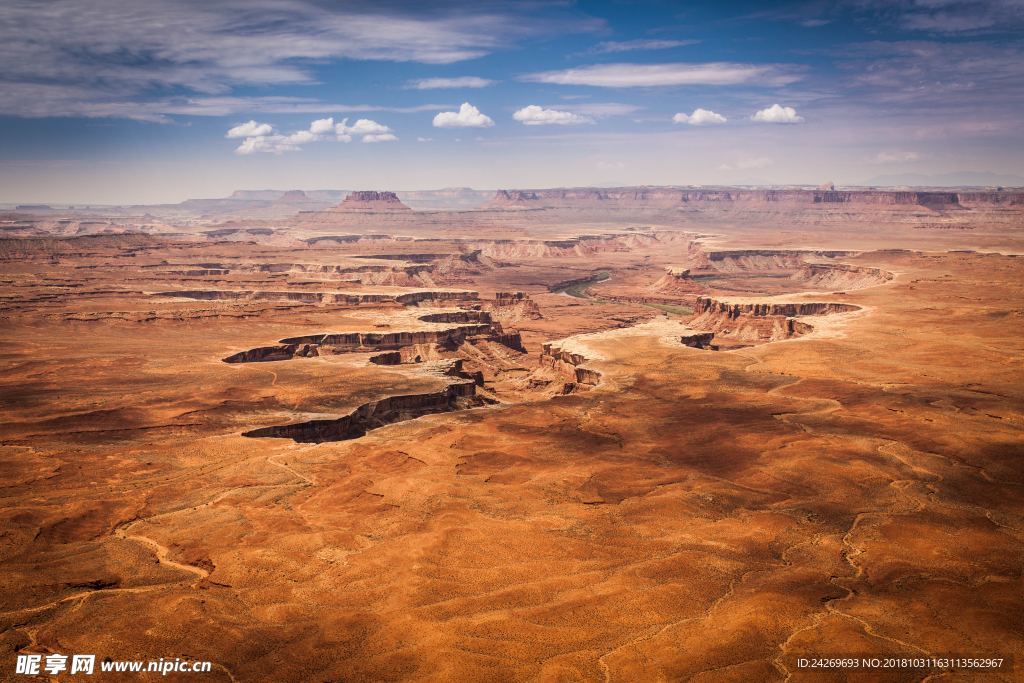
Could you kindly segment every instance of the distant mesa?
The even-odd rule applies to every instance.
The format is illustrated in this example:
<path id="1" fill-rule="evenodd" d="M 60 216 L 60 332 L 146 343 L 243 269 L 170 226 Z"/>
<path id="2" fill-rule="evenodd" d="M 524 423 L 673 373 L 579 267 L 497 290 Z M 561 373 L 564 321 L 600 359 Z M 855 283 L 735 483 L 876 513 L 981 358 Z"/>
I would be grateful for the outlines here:
<path id="1" fill-rule="evenodd" d="M 839 205 L 875 206 L 880 207 L 896 206 L 942 210 L 988 205 L 1018 205 L 1024 202 L 1024 192 L 1016 191 L 1002 192 L 992 191 L 863 189 L 835 190 L 835 184 L 828 182 L 815 189 L 799 187 L 757 189 L 730 187 L 657 187 L 577 188 L 499 190 L 485 208 L 500 209 L 666 209 L 712 207 L 755 208 L 759 206 L 817 206 L 827 208 Z"/>
<path id="2" fill-rule="evenodd" d="M 400 200 L 395 192 L 387 191 L 353 191 L 333 210 L 347 212 L 381 212 L 412 211 Z"/>
<path id="3" fill-rule="evenodd" d="M 276 200 L 276 203 L 304 203 L 310 201 L 309 198 L 303 190 L 290 190 L 285 192 L 281 197 Z"/>

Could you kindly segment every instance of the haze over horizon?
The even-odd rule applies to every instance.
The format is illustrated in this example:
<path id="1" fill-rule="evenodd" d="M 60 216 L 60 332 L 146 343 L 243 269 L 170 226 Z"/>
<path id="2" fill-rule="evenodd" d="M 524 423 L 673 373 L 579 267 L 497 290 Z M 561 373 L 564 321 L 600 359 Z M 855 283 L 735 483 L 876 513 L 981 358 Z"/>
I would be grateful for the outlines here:
<path id="1" fill-rule="evenodd" d="M 428 8 L 401 2 L 331 4 L 306 0 L 203 3 L 165 0 L 130 6 L 110 0 L 13 1 L 0 7 L 3 99 L 0 103 L 0 202 L 158 203 L 227 195 L 237 188 L 416 189 L 701 184 L 976 184 L 1013 184 L 1024 176 L 1021 107 L 1024 91 L 1024 5 L 1016 0 L 930 0 L 760 3 L 578 2 L 437 3 Z"/>

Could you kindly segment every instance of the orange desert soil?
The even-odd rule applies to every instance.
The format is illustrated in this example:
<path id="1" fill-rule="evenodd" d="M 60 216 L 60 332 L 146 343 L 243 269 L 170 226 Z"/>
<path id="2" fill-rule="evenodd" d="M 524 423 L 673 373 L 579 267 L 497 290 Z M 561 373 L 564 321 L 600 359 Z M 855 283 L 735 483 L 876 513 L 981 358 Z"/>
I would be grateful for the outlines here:
<path id="1" fill-rule="evenodd" d="M 115 659 L 193 658 L 215 663 L 203 681 L 472 680 L 701 681 L 844 680 L 832 674 L 796 672 L 795 658 L 815 654 L 1024 656 L 1024 256 L 1024 213 L 1017 207 L 877 206 L 873 204 L 693 210 L 529 206 L 530 199 L 510 194 L 478 212 L 375 211 L 394 195 L 365 193 L 344 207 L 284 221 L 72 236 L 30 234 L 1 240 L 0 623 L 6 677 L 15 652 L 91 653 Z M 924 680 L 928 673 L 875 672 L 848 680 Z M 977 680 L 1020 680 L 1021 670 L 1009 668 Z M 936 673 L 929 681 L 967 680 L 962 674 Z"/>

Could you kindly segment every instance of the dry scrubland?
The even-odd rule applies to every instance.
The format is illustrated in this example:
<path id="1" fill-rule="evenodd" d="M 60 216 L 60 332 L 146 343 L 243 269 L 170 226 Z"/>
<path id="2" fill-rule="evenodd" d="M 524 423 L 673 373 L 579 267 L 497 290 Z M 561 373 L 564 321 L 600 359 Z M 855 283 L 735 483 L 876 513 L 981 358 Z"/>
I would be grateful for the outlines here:
<path id="1" fill-rule="evenodd" d="M 91 652 L 120 659 L 186 656 L 216 663 L 204 680 L 784 680 L 797 656 L 812 653 L 1024 655 L 1022 415 L 1024 408 L 1024 205 L 976 196 L 804 200 L 805 196 L 693 197 L 676 206 L 662 196 L 608 196 L 506 192 L 481 211 L 409 212 L 386 195 L 352 197 L 339 207 L 281 219 L 242 217 L 205 227 L 14 216 L 0 247 L 2 278 L 0 624 L 6 677 L 14 652 Z M 925 674 L 876 674 L 855 680 L 921 680 Z M 983 680 L 1020 680 L 1016 669 Z M 795 680 L 836 680 L 798 672 Z"/>

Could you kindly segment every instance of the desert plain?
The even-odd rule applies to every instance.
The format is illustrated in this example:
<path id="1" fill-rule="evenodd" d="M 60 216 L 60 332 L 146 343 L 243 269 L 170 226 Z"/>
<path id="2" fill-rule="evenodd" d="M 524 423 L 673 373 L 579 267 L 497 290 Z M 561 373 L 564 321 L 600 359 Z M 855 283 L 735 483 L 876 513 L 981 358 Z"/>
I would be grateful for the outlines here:
<path id="1" fill-rule="evenodd" d="M 301 192 L 215 214 L 193 207 L 173 212 L 28 209 L 3 216 L 0 328 L 0 629 L 5 653 L 93 652 L 118 659 L 184 658 L 214 662 L 207 681 L 518 680 L 561 681 L 1022 680 L 1024 626 L 1024 194 L 1010 191 L 770 190 L 644 188 L 501 191 L 474 208 L 411 208 L 387 189 L 351 193 L 338 205 L 305 207 Z M 797 669 L 800 656 L 1006 657 L 999 671 L 813 671 Z"/>

